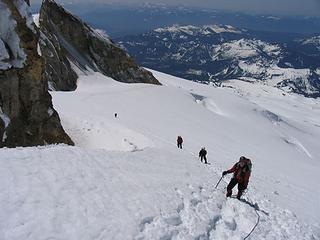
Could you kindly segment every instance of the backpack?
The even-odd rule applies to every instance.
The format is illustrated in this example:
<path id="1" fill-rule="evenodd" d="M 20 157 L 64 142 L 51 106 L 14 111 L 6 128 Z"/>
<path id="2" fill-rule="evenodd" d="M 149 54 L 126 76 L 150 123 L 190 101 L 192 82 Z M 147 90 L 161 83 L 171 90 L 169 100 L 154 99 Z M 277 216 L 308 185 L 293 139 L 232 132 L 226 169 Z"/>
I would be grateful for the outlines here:
<path id="1" fill-rule="evenodd" d="M 252 168 L 252 163 L 250 159 L 243 157 L 241 157 L 240 161 L 237 163 L 243 162 L 241 161 L 245 162 L 245 164 L 241 171 L 244 172 L 251 172 Z"/>

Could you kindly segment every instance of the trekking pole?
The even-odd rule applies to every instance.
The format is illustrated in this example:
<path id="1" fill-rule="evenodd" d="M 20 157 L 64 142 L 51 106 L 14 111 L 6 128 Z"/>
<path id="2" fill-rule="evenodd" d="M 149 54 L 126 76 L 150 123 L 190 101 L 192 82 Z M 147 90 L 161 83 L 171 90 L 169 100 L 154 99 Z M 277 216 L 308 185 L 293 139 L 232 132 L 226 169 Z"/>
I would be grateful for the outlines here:
<path id="1" fill-rule="evenodd" d="M 248 189 L 245 189 L 243 195 L 242 193 L 242 197 L 246 195 L 248 191 Z"/>
<path id="2" fill-rule="evenodd" d="M 216 189 L 221 181 L 223 177 L 224 176 L 222 176 L 216 185 L 215 188 Z"/>

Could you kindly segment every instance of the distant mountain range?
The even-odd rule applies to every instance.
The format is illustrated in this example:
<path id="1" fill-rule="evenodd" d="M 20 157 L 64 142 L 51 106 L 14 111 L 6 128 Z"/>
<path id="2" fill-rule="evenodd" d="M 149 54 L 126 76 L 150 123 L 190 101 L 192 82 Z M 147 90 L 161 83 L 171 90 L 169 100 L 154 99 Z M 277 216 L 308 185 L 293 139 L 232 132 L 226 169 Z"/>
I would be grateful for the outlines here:
<path id="1" fill-rule="evenodd" d="M 224 80 L 239 79 L 247 81 L 263 81 L 267 84 L 275 86 L 310 97 L 320 97 L 320 35 L 303 38 L 298 34 L 290 34 L 286 39 L 276 34 L 248 30 L 227 25 L 208 25 L 200 26 L 188 25 L 182 26 L 174 25 L 169 27 L 159 28 L 140 35 L 129 36 L 118 39 L 120 43 L 141 65 L 188 79 L 203 82 L 210 82 L 220 85 Z"/>

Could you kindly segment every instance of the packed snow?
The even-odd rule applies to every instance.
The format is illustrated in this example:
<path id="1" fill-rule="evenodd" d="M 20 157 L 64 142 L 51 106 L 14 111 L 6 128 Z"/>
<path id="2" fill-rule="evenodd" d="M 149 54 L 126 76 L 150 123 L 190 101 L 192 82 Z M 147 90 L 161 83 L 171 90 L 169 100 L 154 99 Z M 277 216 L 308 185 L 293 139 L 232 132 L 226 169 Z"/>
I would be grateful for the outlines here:
<path id="1" fill-rule="evenodd" d="M 55 108 L 59 113 L 64 127 L 75 143 L 75 147 L 64 145 L 9 149 L 0 149 L 0 239 L 87 239 L 235 239 L 245 239 L 252 230 L 248 239 L 320 239 L 320 190 L 317 185 L 320 153 L 318 140 L 320 136 L 320 101 L 286 93 L 278 89 L 265 85 L 253 85 L 248 82 L 232 81 L 224 87 L 216 87 L 195 83 L 154 71 L 155 77 L 161 81 L 163 86 L 143 84 L 126 84 L 117 82 L 98 73 L 80 76 L 77 90 L 73 92 L 51 92 Z M 225 197 L 225 188 L 232 175 L 226 176 L 215 190 L 222 171 L 231 167 L 242 154 L 253 161 L 253 170 L 248 189 L 241 201 Z M 207 148 L 210 165 L 202 164 L 196 155 L 203 145 Z M 183 150 L 176 148 L 176 138 L 180 134 L 184 139 Z"/>

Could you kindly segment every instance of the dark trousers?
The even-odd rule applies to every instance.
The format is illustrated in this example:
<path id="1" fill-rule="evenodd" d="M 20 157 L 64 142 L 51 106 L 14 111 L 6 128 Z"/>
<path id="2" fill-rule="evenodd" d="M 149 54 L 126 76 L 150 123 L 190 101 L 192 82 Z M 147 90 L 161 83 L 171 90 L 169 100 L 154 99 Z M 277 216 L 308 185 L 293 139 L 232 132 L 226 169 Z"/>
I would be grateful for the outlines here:
<path id="1" fill-rule="evenodd" d="M 181 149 L 182 149 L 182 143 L 177 143 L 177 147 Z"/>
<path id="2" fill-rule="evenodd" d="M 237 198 L 240 199 L 240 196 L 241 198 L 243 192 L 245 189 L 245 187 L 243 183 L 239 183 L 236 178 L 232 178 L 227 187 L 227 192 L 226 196 L 229 197 L 231 197 L 232 193 L 232 189 L 238 184 L 238 191 Z"/>
<path id="3" fill-rule="evenodd" d="M 204 159 L 205 164 L 207 164 L 207 160 L 206 156 L 200 156 L 200 159 L 202 163 Z"/>

